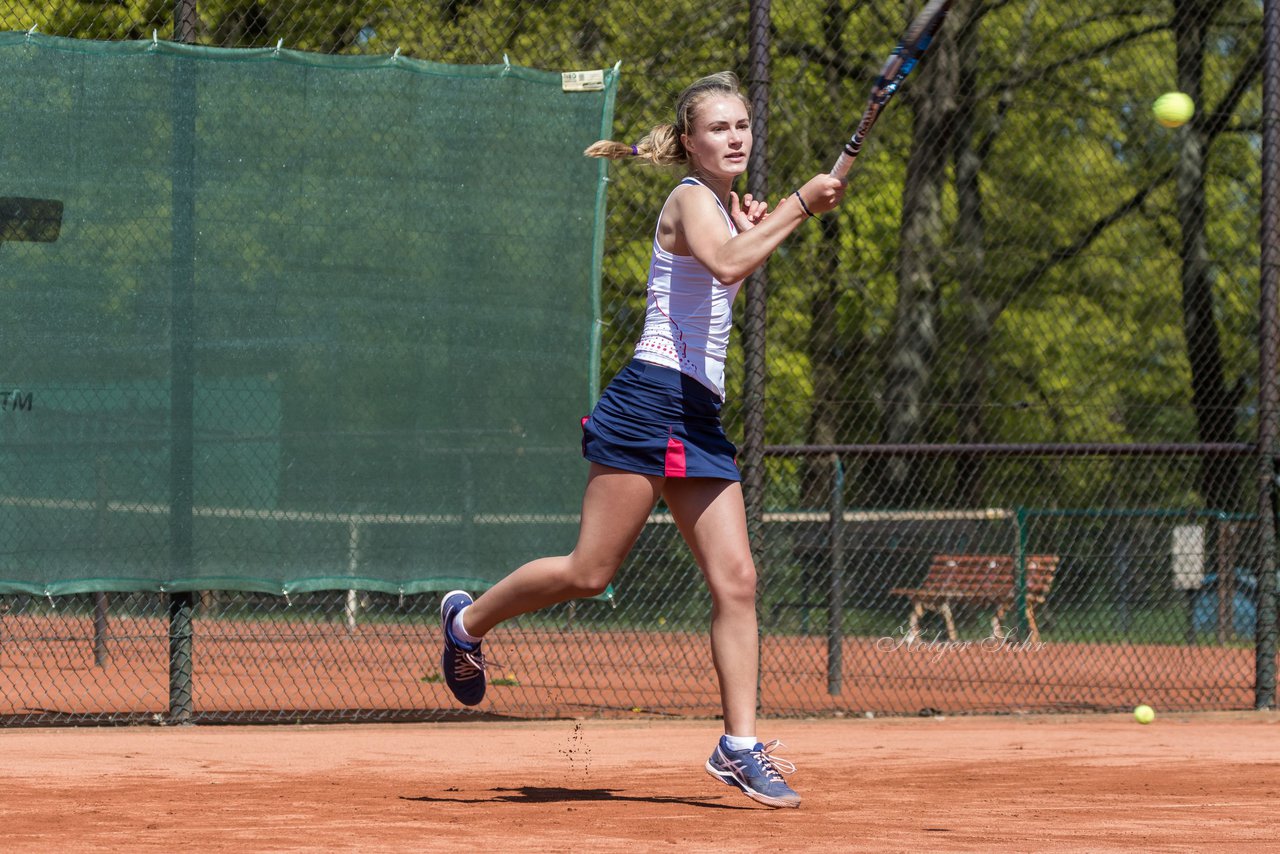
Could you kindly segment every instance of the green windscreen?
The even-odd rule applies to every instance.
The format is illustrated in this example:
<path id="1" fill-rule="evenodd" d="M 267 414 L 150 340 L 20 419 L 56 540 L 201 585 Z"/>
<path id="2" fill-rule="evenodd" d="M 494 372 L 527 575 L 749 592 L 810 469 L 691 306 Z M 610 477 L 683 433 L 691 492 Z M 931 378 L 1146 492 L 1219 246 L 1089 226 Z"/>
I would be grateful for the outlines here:
<path id="1" fill-rule="evenodd" d="M 483 588 L 533 556 L 572 549 L 584 476 L 579 425 L 593 398 L 604 166 L 580 152 L 610 128 L 617 69 L 604 71 L 602 88 L 566 91 L 561 74 L 509 66 L 459 67 L 391 57 L 331 57 L 272 50 L 234 51 L 153 42 L 103 43 L 0 33 L 0 306 L 0 592 L 233 589 L 270 591 L 358 588 L 413 593 L 460 584 Z"/>

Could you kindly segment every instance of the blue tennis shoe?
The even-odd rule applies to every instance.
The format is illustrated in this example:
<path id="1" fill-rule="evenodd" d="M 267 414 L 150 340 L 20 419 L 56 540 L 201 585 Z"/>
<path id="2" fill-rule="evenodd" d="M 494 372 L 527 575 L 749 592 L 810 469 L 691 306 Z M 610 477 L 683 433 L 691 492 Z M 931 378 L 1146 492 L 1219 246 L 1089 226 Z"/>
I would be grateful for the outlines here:
<path id="1" fill-rule="evenodd" d="M 480 643 L 468 644 L 454 638 L 451 628 L 455 617 L 459 611 L 473 603 L 473 598 L 464 591 L 456 590 L 445 595 L 441 604 L 441 618 L 443 639 L 442 672 L 447 685 L 458 700 L 465 705 L 472 706 L 482 702 L 486 688 L 485 662 Z"/>
<path id="2" fill-rule="evenodd" d="M 705 766 L 708 773 L 727 784 L 738 788 L 751 799 L 771 807 L 794 808 L 800 806 L 801 798 L 783 779 L 783 775 L 794 773 L 795 765 L 789 761 L 771 754 L 777 748 L 783 746 L 777 739 L 765 744 L 757 743 L 753 748 L 746 750 L 731 750 L 722 737 Z"/>

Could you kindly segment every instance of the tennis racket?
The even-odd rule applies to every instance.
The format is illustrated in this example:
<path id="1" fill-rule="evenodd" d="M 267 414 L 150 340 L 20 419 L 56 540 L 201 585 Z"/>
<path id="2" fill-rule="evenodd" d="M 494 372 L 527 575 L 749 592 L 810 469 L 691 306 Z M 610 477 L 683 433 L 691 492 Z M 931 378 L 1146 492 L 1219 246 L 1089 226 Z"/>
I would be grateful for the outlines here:
<path id="1" fill-rule="evenodd" d="M 883 67 L 872 89 L 868 103 L 857 129 L 846 143 L 831 172 L 833 176 L 844 179 L 861 150 L 867 135 L 885 106 L 897 91 L 903 81 L 916 65 L 940 27 L 951 5 L 951 0 L 930 0 L 913 21 Z"/>

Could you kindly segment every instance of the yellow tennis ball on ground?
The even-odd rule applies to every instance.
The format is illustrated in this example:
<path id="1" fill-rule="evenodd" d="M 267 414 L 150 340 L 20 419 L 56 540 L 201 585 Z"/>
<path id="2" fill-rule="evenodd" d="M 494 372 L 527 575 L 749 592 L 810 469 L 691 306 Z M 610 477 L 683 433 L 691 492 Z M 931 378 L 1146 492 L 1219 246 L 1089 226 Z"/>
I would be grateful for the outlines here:
<path id="1" fill-rule="evenodd" d="M 1149 724 L 1155 719 L 1155 713 L 1152 707 L 1145 704 L 1137 706 L 1134 710 L 1134 716 L 1137 721 L 1142 724 Z"/>
<path id="2" fill-rule="evenodd" d="M 1175 91 L 1166 93 L 1157 98 L 1152 107 L 1153 112 L 1160 124 L 1168 128 L 1175 128 L 1181 126 L 1191 119 L 1195 111 L 1195 105 L 1191 97 L 1184 93 Z"/>

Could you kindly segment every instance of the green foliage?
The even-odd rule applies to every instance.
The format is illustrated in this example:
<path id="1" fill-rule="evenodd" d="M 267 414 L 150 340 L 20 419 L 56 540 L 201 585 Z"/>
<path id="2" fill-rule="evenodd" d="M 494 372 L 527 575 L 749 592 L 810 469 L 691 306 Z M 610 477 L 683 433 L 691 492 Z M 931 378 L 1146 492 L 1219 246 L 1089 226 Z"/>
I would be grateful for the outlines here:
<path id="1" fill-rule="evenodd" d="M 903 309 L 899 254 L 933 249 L 900 246 L 907 160 L 920 109 L 953 68 L 960 76 L 950 125 L 939 249 L 929 263 L 938 296 L 929 310 L 938 345 L 924 356 L 927 381 L 915 435 L 929 442 L 1194 442 L 1200 438 L 1180 283 L 1182 235 L 1175 178 L 1189 133 L 1204 137 L 1204 237 L 1224 381 L 1237 395 L 1234 435 L 1247 442 L 1256 431 L 1261 88 L 1258 74 L 1240 79 L 1260 41 L 1260 2 L 1226 0 L 1196 7 L 1208 20 L 1197 120 L 1179 132 L 1155 124 L 1149 103 L 1179 80 L 1173 16 L 1186 5 L 1112 0 L 1090 4 L 956 2 L 941 39 L 880 120 L 852 176 L 847 200 L 838 211 L 796 232 L 769 263 L 767 443 L 883 442 L 887 364 L 896 356 L 895 319 Z M 669 116 L 677 91 L 692 78 L 727 66 L 747 78 L 747 3 L 718 7 L 677 0 L 642 9 L 572 0 L 457 0 L 407 5 L 377 0 L 205 0 L 198 5 L 201 43 L 345 52 L 406 55 L 447 62 L 526 65 L 556 70 L 622 66 L 613 137 L 632 141 Z M 817 171 L 828 168 L 861 112 L 871 81 L 903 28 L 903 7 L 835 0 L 819 4 L 772 4 L 767 184 L 775 201 Z M 1046 464 L 1016 460 L 988 464 L 975 496 L 950 461 L 916 469 L 911 500 L 919 504 L 1194 504 L 1202 485 L 1187 465 Z M 611 164 L 604 264 L 602 377 L 606 380 L 628 360 L 643 319 L 644 283 L 656 211 L 678 175 Z M 143 38 L 172 32 L 171 5 L 157 2 L 2 4 L 0 18 L 6 27 L 94 38 Z M 770 462 L 771 505 L 808 502 L 805 465 Z M 740 334 L 732 347 L 726 415 L 732 436 L 741 436 L 743 357 Z M 973 187 L 960 184 L 964 156 L 980 162 Z M 850 477 L 850 500 L 875 501 L 874 491 Z M 1225 104 L 1230 113 L 1211 136 L 1208 121 Z M 245 264 L 269 265 L 271 260 L 247 247 Z M 975 238 L 963 218 L 975 209 L 982 219 Z"/>

